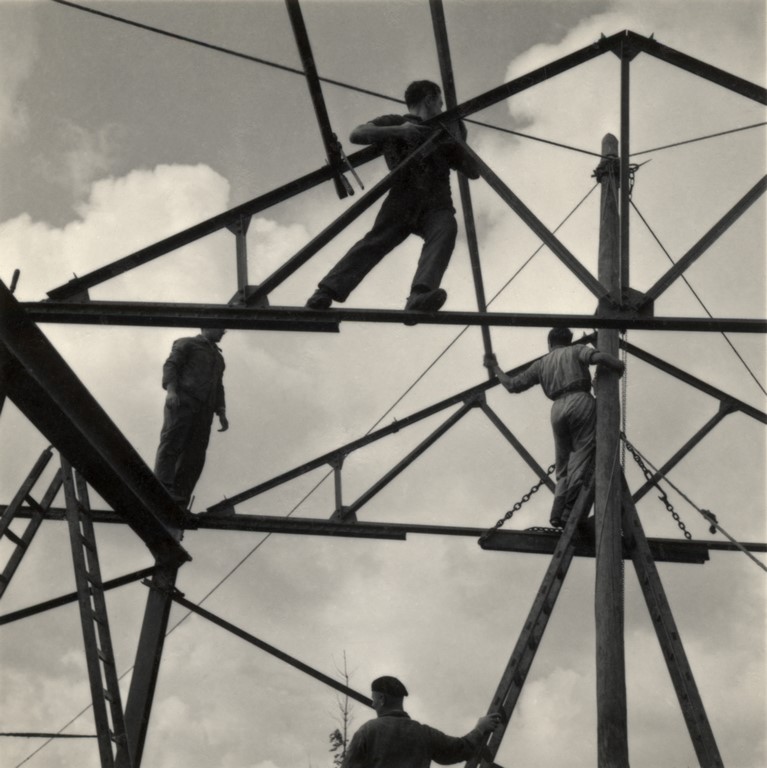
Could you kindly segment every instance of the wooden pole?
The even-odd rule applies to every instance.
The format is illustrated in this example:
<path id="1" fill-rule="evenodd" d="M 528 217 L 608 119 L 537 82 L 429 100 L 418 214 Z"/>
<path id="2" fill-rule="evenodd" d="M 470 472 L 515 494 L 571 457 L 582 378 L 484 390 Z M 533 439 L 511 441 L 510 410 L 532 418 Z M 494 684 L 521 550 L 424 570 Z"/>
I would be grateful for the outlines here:
<path id="1" fill-rule="evenodd" d="M 595 594 L 596 654 L 598 733 L 598 768 L 628 768 L 627 718 L 623 624 L 623 569 L 621 543 L 621 468 L 619 457 L 620 405 L 618 375 L 606 369 L 597 368 L 595 388 L 597 413 L 595 478 L 596 484 L 595 507 L 596 557 Z M 621 246 L 620 242 L 618 141 L 614 135 L 606 134 L 602 144 L 603 161 L 597 174 L 602 186 L 598 273 L 599 280 L 616 300 L 621 295 L 620 274 Z M 600 351 L 619 356 L 618 330 L 605 329 L 598 331 L 598 346 Z"/>

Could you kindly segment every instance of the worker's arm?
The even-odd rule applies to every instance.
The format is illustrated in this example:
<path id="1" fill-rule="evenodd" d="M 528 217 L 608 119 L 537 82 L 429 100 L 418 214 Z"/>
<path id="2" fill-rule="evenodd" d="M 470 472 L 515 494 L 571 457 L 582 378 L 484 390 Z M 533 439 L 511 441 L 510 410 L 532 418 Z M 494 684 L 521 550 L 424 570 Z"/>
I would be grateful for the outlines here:
<path id="1" fill-rule="evenodd" d="M 390 139 L 398 139 L 408 142 L 418 142 L 433 132 L 434 128 L 414 122 L 407 121 L 397 125 L 377 125 L 372 122 L 365 123 L 356 127 L 350 134 L 350 141 L 355 144 L 370 144 L 381 143 Z"/>
<path id="2" fill-rule="evenodd" d="M 484 364 L 496 377 L 503 386 L 511 393 L 518 393 L 526 390 L 532 387 L 539 382 L 538 369 L 537 361 L 535 361 L 525 370 L 521 373 L 512 377 L 505 373 L 498 363 L 494 353 L 485 355 Z"/>
<path id="3" fill-rule="evenodd" d="M 608 368 L 622 375 L 626 365 L 619 359 L 608 353 L 602 352 L 597 350 L 591 354 L 591 364 Z"/>
<path id="4" fill-rule="evenodd" d="M 180 370 L 184 365 L 186 360 L 188 344 L 188 339 L 179 339 L 174 342 L 169 356 L 163 366 L 162 379 L 162 386 L 167 391 L 166 404 L 172 409 L 176 408 L 179 403 L 179 396 L 177 386 Z"/>

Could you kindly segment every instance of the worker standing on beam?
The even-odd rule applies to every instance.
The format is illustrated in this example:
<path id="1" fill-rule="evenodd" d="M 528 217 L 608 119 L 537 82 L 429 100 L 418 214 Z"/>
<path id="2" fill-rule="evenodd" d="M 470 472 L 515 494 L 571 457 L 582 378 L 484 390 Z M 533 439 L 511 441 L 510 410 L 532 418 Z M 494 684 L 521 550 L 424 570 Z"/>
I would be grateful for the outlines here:
<path id="1" fill-rule="evenodd" d="M 406 304 L 405 310 L 438 311 L 448 296 L 439 286 L 455 246 L 457 226 L 450 188 L 450 169 L 458 170 L 475 180 L 480 174 L 472 159 L 446 133 L 433 152 L 410 166 L 395 180 L 376 218 L 372 230 L 356 243 L 319 283 L 317 291 L 308 299 L 306 306 L 312 309 L 328 309 L 333 301 L 344 302 L 366 275 L 390 252 L 412 234 L 420 235 L 424 243 Z M 438 127 L 423 123 L 441 114 L 443 103 L 440 87 L 434 82 L 423 80 L 411 83 L 405 91 L 405 100 L 409 113 L 405 115 L 383 115 L 355 128 L 349 138 L 354 144 L 380 144 L 389 170 L 395 168 Z M 465 125 L 459 123 L 461 136 L 466 137 Z"/>
<path id="2" fill-rule="evenodd" d="M 549 353 L 535 361 L 524 371 L 513 377 L 506 374 L 499 366 L 494 354 L 485 355 L 485 364 L 510 393 L 520 393 L 539 383 L 547 397 L 552 400 L 551 422 L 554 435 L 556 484 L 550 522 L 553 527 L 562 527 L 577 498 L 583 484 L 593 466 L 595 446 L 596 418 L 596 402 L 591 393 L 590 365 L 600 365 L 622 374 L 625 364 L 616 357 L 581 344 L 572 344 L 572 332 L 566 327 L 554 327 L 548 334 Z"/>
<path id="3" fill-rule="evenodd" d="M 494 714 L 481 717 L 473 730 L 463 737 L 451 737 L 431 727 L 412 720 L 403 708 L 403 698 L 409 694 L 404 685 L 396 677 L 384 676 L 372 681 L 372 705 L 377 714 L 377 718 L 364 723 L 353 737 L 345 753 L 341 768 L 429 768 L 432 760 L 443 765 L 461 762 L 473 756 L 483 742 L 485 736 L 493 731 L 501 722 L 500 715 Z"/>
<path id="4" fill-rule="evenodd" d="M 164 411 L 164 418 L 155 464 L 155 474 L 175 500 L 184 507 L 188 505 L 195 486 L 202 472 L 214 414 L 218 415 L 221 432 L 228 429 L 223 381 L 225 365 L 222 353 L 217 345 L 226 331 L 220 328 L 203 328 L 198 336 L 178 339 L 173 343 L 171 352 L 163 367 L 162 386 L 167 392 Z"/>

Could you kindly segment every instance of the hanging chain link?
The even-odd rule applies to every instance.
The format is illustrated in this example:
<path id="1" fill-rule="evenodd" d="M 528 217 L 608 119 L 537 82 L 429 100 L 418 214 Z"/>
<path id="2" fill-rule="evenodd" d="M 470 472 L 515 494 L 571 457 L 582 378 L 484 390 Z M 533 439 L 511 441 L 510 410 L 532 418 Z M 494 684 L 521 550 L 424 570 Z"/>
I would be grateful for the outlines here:
<path id="1" fill-rule="evenodd" d="M 479 539 L 480 544 L 486 541 L 492 533 L 498 530 L 536 493 L 545 483 L 545 479 L 543 477 L 539 482 L 532 487 L 520 500 L 514 504 L 512 508 L 489 529 Z M 546 476 L 550 476 L 555 471 L 555 465 L 553 464 L 547 469 Z"/>
<path id="2" fill-rule="evenodd" d="M 668 497 L 657 481 L 653 479 L 653 473 L 647 468 L 638 452 L 628 440 L 623 432 L 621 432 L 621 438 L 625 444 L 626 448 L 631 454 L 644 474 L 647 481 L 656 487 L 660 494 L 658 497 L 671 515 L 684 535 L 686 539 L 691 540 L 692 536 L 671 503 Z"/>

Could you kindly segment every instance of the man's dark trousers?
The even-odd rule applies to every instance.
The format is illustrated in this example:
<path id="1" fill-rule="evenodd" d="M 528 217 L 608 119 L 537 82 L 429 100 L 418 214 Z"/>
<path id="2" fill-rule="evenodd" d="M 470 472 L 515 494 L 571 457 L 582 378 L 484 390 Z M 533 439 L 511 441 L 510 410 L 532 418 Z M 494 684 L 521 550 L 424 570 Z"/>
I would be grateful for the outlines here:
<path id="1" fill-rule="evenodd" d="M 184 505 L 188 504 L 193 490 L 202 472 L 209 440 L 214 411 L 211 405 L 196 400 L 188 395 L 180 393 L 178 406 L 172 409 L 166 404 L 164 410 L 164 420 L 155 465 L 155 474 L 175 499 Z"/>
<path id="2" fill-rule="evenodd" d="M 397 191 L 386 198 L 376 218 L 373 228 L 360 240 L 347 253 L 319 283 L 319 287 L 327 291 L 335 301 L 343 302 L 369 272 L 390 252 L 410 235 L 415 234 L 423 238 L 424 243 L 411 287 L 423 290 L 433 290 L 439 287 L 450 260 L 454 248 L 457 232 L 454 209 L 445 207 L 431 210 L 422 195 Z"/>

